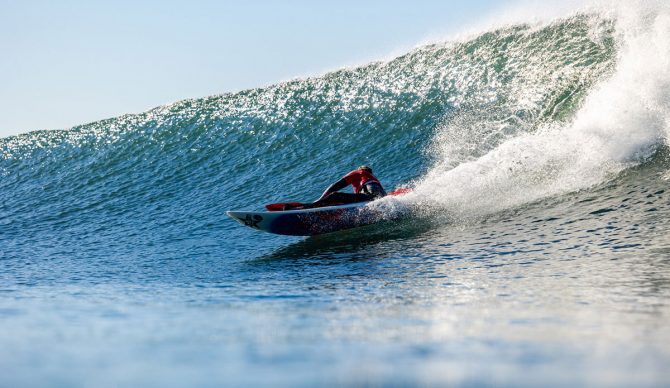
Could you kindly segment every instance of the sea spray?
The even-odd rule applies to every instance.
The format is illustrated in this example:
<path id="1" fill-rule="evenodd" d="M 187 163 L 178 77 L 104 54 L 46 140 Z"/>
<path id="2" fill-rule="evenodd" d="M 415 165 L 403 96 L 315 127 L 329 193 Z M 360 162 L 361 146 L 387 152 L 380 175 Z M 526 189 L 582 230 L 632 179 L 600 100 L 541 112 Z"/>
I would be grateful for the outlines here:
<path id="1" fill-rule="evenodd" d="M 559 120 L 538 120 L 532 115 L 516 113 L 531 104 L 533 112 L 554 110 L 545 103 L 534 101 L 535 90 L 528 88 L 515 91 L 516 101 L 496 115 L 484 104 L 480 104 L 489 122 L 478 120 L 475 107 L 446 119 L 437 135 L 433 150 L 438 155 L 435 165 L 419 183 L 410 201 L 431 208 L 438 207 L 451 217 L 464 218 L 484 215 L 540 199 L 586 188 L 613 178 L 622 170 L 647 160 L 667 141 L 670 109 L 670 61 L 668 7 L 630 7 L 621 4 L 615 12 L 604 12 L 614 23 L 618 50 L 615 69 L 601 79 L 572 113 Z M 607 33 L 603 36 L 602 24 L 595 24 L 587 35 L 596 44 L 610 39 Z M 551 80 L 543 80 L 535 74 L 522 74 L 512 85 L 529 85 L 522 77 L 527 76 L 538 83 L 545 81 L 547 90 L 551 90 Z M 584 72 L 576 84 L 583 84 L 594 73 Z M 577 67 L 569 63 L 562 71 L 575 71 Z M 582 93 L 587 91 L 576 86 L 573 92 Z M 560 45 L 570 45 L 570 40 L 563 40 Z M 553 75 L 558 79 L 564 76 L 559 73 Z M 491 121 L 495 116 L 503 119 Z"/>

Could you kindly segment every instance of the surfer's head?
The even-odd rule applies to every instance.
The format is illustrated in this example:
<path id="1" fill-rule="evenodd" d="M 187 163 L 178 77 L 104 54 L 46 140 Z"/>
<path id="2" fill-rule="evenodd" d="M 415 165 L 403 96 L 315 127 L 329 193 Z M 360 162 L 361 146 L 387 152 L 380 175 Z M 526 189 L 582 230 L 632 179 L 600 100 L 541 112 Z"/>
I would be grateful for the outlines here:
<path id="1" fill-rule="evenodd" d="M 370 167 L 366 165 L 363 165 L 357 168 L 360 170 L 363 170 L 368 172 L 372 174 L 373 173 L 371 167 Z"/>

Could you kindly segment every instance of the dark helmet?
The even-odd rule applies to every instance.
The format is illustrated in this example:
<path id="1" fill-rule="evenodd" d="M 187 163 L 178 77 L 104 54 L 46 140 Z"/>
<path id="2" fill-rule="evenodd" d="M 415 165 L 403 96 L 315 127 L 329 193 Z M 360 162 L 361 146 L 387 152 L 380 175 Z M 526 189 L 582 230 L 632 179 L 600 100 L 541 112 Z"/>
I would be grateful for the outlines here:
<path id="1" fill-rule="evenodd" d="M 366 165 L 363 165 L 357 168 L 360 170 L 364 170 L 367 171 L 372 174 L 373 172 L 372 173 L 372 168 Z"/>

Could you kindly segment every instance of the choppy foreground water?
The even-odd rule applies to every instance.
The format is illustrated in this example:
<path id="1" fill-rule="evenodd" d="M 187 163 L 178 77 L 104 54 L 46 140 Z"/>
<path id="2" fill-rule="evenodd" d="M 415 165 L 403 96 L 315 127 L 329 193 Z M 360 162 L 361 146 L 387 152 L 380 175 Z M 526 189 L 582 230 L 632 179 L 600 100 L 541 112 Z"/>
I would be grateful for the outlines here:
<path id="1" fill-rule="evenodd" d="M 255 252 L 249 245 L 229 242 L 243 252 L 232 256 L 226 251 L 161 261 L 151 254 L 132 262 L 64 263 L 5 263 L 3 270 L 25 275 L 2 287 L 0 318 L 2 350 L 3 385 L 147 385 L 158 386 L 240 384 L 398 384 L 423 383 L 565 385 L 664 385 L 669 380 L 670 344 L 670 257 L 668 193 L 650 192 L 643 184 L 620 197 L 609 188 L 540 203 L 473 224 L 436 226 L 433 221 L 405 221 L 286 244 L 283 248 Z M 192 250 L 205 249 L 195 243 Z"/>

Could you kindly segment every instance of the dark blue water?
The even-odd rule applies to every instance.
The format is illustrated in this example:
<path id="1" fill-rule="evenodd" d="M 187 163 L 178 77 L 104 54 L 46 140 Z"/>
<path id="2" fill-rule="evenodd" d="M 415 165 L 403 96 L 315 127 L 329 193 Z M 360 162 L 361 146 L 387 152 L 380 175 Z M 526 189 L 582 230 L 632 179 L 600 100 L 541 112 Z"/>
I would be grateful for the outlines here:
<path id="1" fill-rule="evenodd" d="M 670 154 L 668 150 L 669 84 L 663 55 L 648 55 L 643 64 L 631 59 L 668 44 L 669 20 L 659 10 L 631 32 L 623 19 L 583 14 L 541 26 L 518 25 L 489 31 L 465 40 L 421 47 L 393 60 L 253 90 L 178 103 L 62 131 L 33 132 L 0 141 L 0 386 L 365 385 L 590 385 L 663 386 L 670 382 L 670 304 Z M 314 199 L 331 182 L 362 163 L 371 164 L 387 188 L 403 185 L 417 188 L 401 205 L 411 211 L 408 218 L 306 239 L 263 234 L 241 226 L 224 214 L 227 209 L 256 209 L 269 202 Z"/>

